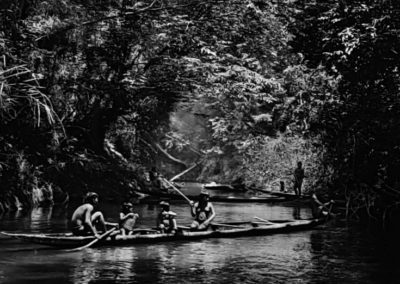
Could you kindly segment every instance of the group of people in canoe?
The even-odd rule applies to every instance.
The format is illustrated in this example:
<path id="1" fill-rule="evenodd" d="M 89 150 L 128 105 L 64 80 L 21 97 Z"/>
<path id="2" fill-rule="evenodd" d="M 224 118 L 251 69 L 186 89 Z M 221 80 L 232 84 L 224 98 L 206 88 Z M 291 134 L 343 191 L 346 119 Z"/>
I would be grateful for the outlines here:
<path id="1" fill-rule="evenodd" d="M 85 197 L 83 204 L 78 207 L 74 212 L 71 219 L 71 230 L 74 235 L 81 236 L 93 235 L 98 238 L 100 237 L 99 231 L 106 232 L 107 226 L 118 227 L 121 235 L 129 235 L 133 233 L 137 219 L 140 215 L 134 212 L 132 203 L 126 201 L 122 205 L 118 223 L 112 223 L 106 222 L 103 215 L 100 211 L 95 211 L 99 201 L 99 197 L 97 193 L 93 192 L 88 192 Z M 198 202 L 190 201 L 191 209 L 191 215 L 194 219 L 190 227 L 193 230 L 206 230 L 216 215 L 213 205 L 209 200 L 209 194 L 207 190 L 203 188 L 200 193 Z M 175 234 L 178 229 L 176 218 L 177 214 L 170 209 L 170 204 L 166 201 L 161 201 L 159 205 L 160 209 L 157 219 L 157 230 L 163 233 Z"/>

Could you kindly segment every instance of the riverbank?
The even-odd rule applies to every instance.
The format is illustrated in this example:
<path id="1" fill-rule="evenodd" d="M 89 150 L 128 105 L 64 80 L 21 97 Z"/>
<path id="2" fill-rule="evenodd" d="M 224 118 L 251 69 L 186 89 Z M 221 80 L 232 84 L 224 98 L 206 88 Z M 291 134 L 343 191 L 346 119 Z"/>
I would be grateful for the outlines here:
<path id="1" fill-rule="evenodd" d="M 25 169 L 18 168 L 15 172 L 9 171 L 3 173 L 1 180 L 3 189 L 0 193 L 0 213 L 36 207 L 46 207 L 53 204 L 62 205 L 67 205 L 70 200 L 81 200 L 84 195 L 89 191 L 93 191 L 98 192 L 102 200 L 114 201 L 116 202 L 125 198 L 139 188 L 145 188 L 150 185 L 145 183 L 141 177 L 140 173 L 141 167 L 128 163 L 123 163 L 118 160 L 106 159 L 95 156 L 88 156 L 83 160 L 66 162 L 62 169 L 49 166 L 40 168 L 41 170 L 31 170 L 32 166 L 25 166 Z"/>

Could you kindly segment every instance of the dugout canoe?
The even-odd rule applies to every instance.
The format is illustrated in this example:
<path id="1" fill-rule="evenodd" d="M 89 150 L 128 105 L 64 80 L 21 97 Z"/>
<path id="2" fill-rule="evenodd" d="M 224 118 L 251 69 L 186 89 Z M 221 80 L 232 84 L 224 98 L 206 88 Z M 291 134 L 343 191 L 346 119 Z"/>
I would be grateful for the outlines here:
<path id="1" fill-rule="evenodd" d="M 287 233 L 295 231 L 306 230 L 311 229 L 325 221 L 321 219 L 312 219 L 310 220 L 297 220 L 285 221 L 269 224 L 258 222 L 240 222 L 212 225 L 210 229 L 205 231 L 191 231 L 185 227 L 181 227 L 176 234 L 159 233 L 152 229 L 139 229 L 135 230 L 134 234 L 126 236 L 118 235 L 106 239 L 96 244 L 96 246 L 117 246 L 132 245 L 140 243 L 152 243 L 174 241 L 186 241 L 211 238 L 225 238 L 275 234 L 280 233 Z M 74 236 L 70 233 L 65 234 L 24 234 L 20 233 L 0 232 L 6 236 L 19 239 L 29 242 L 56 247 L 65 248 L 78 247 L 86 244 L 94 240 L 94 236 Z"/>
<path id="2" fill-rule="evenodd" d="M 210 201 L 213 202 L 246 203 L 268 203 L 283 202 L 288 200 L 284 197 L 279 197 L 275 196 L 267 197 L 256 197 L 258 196 L 247 197 L 218 195 L 214 195 L 216 196 L 210 195 Z M 140 200 L 141 203 L 157 203 L 160 199 L 178 200 L 182 200 L 184 199 L 181 195 L 173 193 L 156 193 L 158 194 L 153 194 Z M 185 195 L 190 199 L 193 200 L 198 200 L 198 196 Z"/>
<path id="3" fill-rule="evenodd" d="M 232 185 L 226 184 L 218 184 L 214 182 L 210 182 L 212 183 L 204 184 L 204 187 L 208 190 L 222 190 L 231 191 L 235 191 L 235 189 Z"/>
<path id="4" fill-rule="evenodd" d="M 267 203 L 282 202 L 287 201 L 287 199 L 283 197 L 245 197 L 225 196 L 211 196 L 209 201 L 216 202 L 227 202 L 248 203 Z"/>
<path id="5" fill-rule="evenodd" d="M 258 189 L 255 191 L 257 191 L 268 194 L 278 197 L 286 198 L 286 200 L 301 199 L 310 199 L 311 197 L 311 195 L 305 194 L 303 194 L 299 196 L 294 193 L 284 192 L 276 191 L 264 190 Z M 254 188 L 253 190 L 255 190 Z"/>

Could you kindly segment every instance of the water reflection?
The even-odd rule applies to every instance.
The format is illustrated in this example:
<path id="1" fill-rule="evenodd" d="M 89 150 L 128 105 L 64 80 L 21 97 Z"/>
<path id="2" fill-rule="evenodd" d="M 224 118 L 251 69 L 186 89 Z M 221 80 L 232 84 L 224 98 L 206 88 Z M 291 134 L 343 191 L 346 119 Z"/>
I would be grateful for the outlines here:
<path id="1" fill-rule="evenodd" d="M 67 253 L 57 250 L 43 250 L 38 246 L 0 237 L 0 283 L 38 282 L 57 283 L 92 283 L 101 281 L 107 283 L 294 283 L 396 283 L 400 276 L 398 268 L 398 254 L 388 242 L 383 247 L 381 239 L 364 230 L 335 226 L 329 224 L 314 230 L 265 236 L 176 242 L 119 247 L 109 247 L 90 249 L 81 252 Z M 218 221 L 237 221 L 250 220 L 255 216 L 267 219 L 302 219 L 311 217 L 311 211 L 307 208 L 260 204 L 227 204 L 219 203 L 215 206 L 218 211 Z M 11 231 L 67 231 L 67 217 L 72 212 L 53 208 L 4 215 L 0 220 L 1 229 Z M 154 225 L 157 208 L 150 208 L 146 205 L 139 205 L 134 208 L 142 216 L 140 226 L 150 226 Z M 191 220 L 188 207 L 184 202 L 172 204 L 174 211 L 178 213 L 180 224 L 188 224 Z M 119 206 L 111 204 L 102 204 L 102 211 L 112 220 L 117 217 Z"/>
<path id="2" fill-rule="evenodd" d="M 134 275 L 132 267 L 133 263 L 138 262 L 133 250 L 126 250 L 112 249 L 108 248 L 103 250 L 91 249 L 84 252 L 80 252 L 75 256 L 79 261 L 75 263 L 71 273 L 71 278 L 74 283 L 90 283 L 97 279 L 120 280 L 132 279 Z"/>
<path id="3" fill-rule="evenodd" d="M 294 206 L 293 209 L 293 214 L 292 212 L 293 219 L 297 220 L 302 218 L 299 217 L 301 216 L 300 211 L 301 213 L 301 208 L 298 206 Z"/>
<path id="4" fill-rule="evenodd" d="M 196 242 L 185 242 L 150 245 L 141 245 L 129 247 L 94 249 L 89 250 L 84 253 L 77 253 L 74 257 L 81 260 L 75 264 L 71 278 L 74 283 L 89 283 L 97 279 L 110 280 L 118 282 L 141 283 L 180 283 L 184 282 L 209 283 L 252 283 L 262 281 L 274 281 L 274 283 L 287 283 L 288 279 L 295 281 L 305 280 L 306 272 L 314 270 L 310 249 L 310 233 L 299 233 L 288 235 L 264 236 L 252 238 L 224 239 L 207 240 Z"/>
<path id="5" fill-rule="evenodd" d="M 51 228 L 51 224 L 52 217 L 53 207 L 50 207 L 46 208 L 36 208 L 31 211 L 30 222 L 29 221 L 31 231 L 34 232 L 40 232 L 43 227 L 47 228 Z"/>

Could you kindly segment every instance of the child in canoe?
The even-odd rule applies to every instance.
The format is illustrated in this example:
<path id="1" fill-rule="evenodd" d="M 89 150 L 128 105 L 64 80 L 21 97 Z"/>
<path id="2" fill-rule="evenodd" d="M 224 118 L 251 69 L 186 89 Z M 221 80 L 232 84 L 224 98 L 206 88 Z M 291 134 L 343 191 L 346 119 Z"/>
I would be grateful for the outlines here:
<path id="1" fill-rule="evenodd" d="M 132 203 L 128 202 L 124 202 L 122 205 L 120 214 L 119 223 L 120 231 L 122 235 L 130 235 L 133 233 L 133 229 L 136 223 L 136 221 L 139 216 L 138 214 L 133 212 L 133 207 Z"/>
<path id="2" fill-rule="evenodd" d="M 177 214 L 172 211 L 170 211 L 170 205 L 169 203 L 165 201 L 161 201 L 160 203 L 161 211 L 158 216 L 157 221 L 157 228 L 163 233 L 168 233 L 175 234 L 177 230 L 177 223 L 175 219 L 176 215 Z"/>

